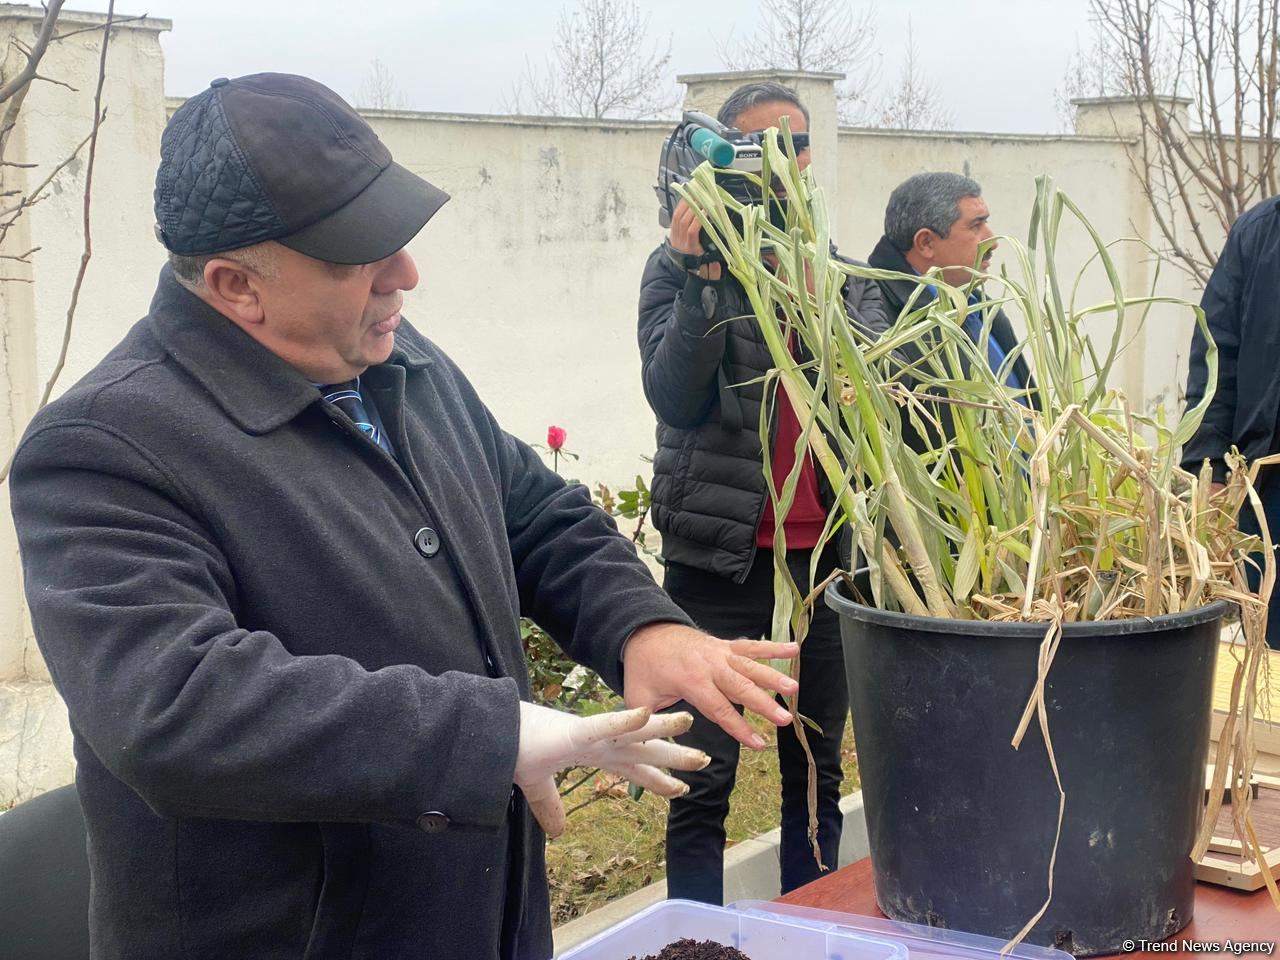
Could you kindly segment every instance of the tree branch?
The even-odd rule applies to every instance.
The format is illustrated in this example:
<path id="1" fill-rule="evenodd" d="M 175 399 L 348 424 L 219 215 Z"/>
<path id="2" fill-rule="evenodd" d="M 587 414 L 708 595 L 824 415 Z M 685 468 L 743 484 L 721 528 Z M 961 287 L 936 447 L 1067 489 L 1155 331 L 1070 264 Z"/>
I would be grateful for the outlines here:
<path id="1" fill-rule="evenodd" d="M 1276 193 L 1277 60 L 1280 43 L 1276 31 L 1280 0 L 1090 0 L 1095 22 L 1112 44 L 1122 65 L 1124 90 L 1136 100 L 1143 139 L 1139 150 L 1130 149 L 1130 164 L 1162 235 L 1182 266 L 1203 282 L 1217 259 L 1218 238 L 1206 231 L 1211 214 L 1224 233 L 1258 196 Z M 1172 98 L 1189 95 L 1194 107 L 1185 122 Z M 1178 234 L 1190 231 L 1195 243 L 1182 244 Z"/>
<path id="2" fill-rule="evenodd" d="M 89 147 L 83 203 L 83 225 L 84 247 L 68 307 L 60 352 L 54 368 L 43 392 L 37 411 L 47 404 L 57 380 L 64 367 L 73 327 L 74 317 L 88 264 L 92 257 L 91 214 L 92 189 L 98 133 L 105 116 L 101 103 L 105 80 L 106 60 L 114 11 L 114 0 L 109 0 L 100 54 L 99 68 L 94 100 L 94 123 L 89 138 Z"/>
<path id="3" fill-rule="evenodd" d="M 23 69 L 9 81 L 0 87 L 0 102 L 6 101 L 25 86 L 35 77 L 40 61 L 44 55 L 52 37 L 57 18 L 65 0 L 49 0 L 34 44 L 27 53 L 27 63 Z"/>
<path id="4" fill-rule="evenodd" d="M 55 35 L 51 39 L 50 43 L 57 43 L 81 34 L 100 31 L 103 27 L 96 25 L 79 28 Z M 145 13 L 140 15 L 136 15 L 115 19 L 113 23 L 114 28 L 130 23 L 146 20 L 149 14 Z"/>
<path id="5" fill-rule="evenodd" d="M 39 80 L 59 86 L 63 87 L 73 92 L 78 92 L 78 89 L 69 83 L 37 73 L 34 73 L 31 79 L 33 81 Z"/>
<path id="6" fill-rule="evenodd" d="M 573 792 L 600 773 L 600 768 L 595 768 L 587 771 L 587 773 L 570 786 L 560 791 L 560 795 L 562 798 Z"/>
<path id="7" fill-rule="evenodd" d="M 67 312 L 59 355 L 37 407 L 37 412 L 47 405 L 55 385 L 65 365 L 74 323 L 74 318 L 88 265 L 92 257 L 91 212 L 93 176 L 95 164 L 98 134 L 107 114 L 101 104 L 106 70 L 106 61 L 114 12 L 114 0 L 109 0 L 100 53 L 98 73 L 94 99 L 94 117 L 92 129 L 87 139 L 89 147 L 82 207 L 84 245 Z M 16 450 L 0 471 L 0 483 L 5 482 L 12 466 Z M 50 10 L 56 9 L 51 3 Z"/>
<path id="8" fill-rule="evenodd" d="M 59 173 L 69 165 L 78 155 L 80 151 L 90 140 L 93 135 L 92 130 L 76 147 L 69 156 L 56 166 L 36 188 L 24 196 L 19 203 L 0 211 L 0 219 L 5 219 L 0 225 L 0 242 L 2 242 L 7 231 L 18 218 L 25 209 L 32 206 L 41 199 L 41 194 Z"/>

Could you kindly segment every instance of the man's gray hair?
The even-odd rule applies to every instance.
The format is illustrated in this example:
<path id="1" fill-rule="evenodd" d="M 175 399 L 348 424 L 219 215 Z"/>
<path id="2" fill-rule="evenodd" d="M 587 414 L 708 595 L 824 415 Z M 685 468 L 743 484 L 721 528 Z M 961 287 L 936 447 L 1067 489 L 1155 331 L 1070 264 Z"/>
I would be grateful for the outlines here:
<path id="1" fill-rule="evenodd" d="M 195 256 L 184 256 L 169 251 L 168 259 L 178 281 L 186 288 L 195 290 L 204 289 L 204 269 L 211 260 L 217 258 L 232 260 L 271 280 L 277 273 L 277 261 L 269 241 L 229 251 Z"/>
<path id="2" fill-rule="evenodd" d="M 975 180 L 959 174 L 947 172 L 927 172 L 910 177 L 893 190 L 886 208 L 884 230 L 886 236 L 897 249 L 904 253 L 912 248 L 915 235 L 920 229 L 927 228 L 944 238 L 960 215 L 959 202 L 964 198 L 981 196 L 981 187 Z"/>
<path id="3" fill-rule="evenodd" d="M 727 126 L 736 127 L 738 118 L 749 109 L 763 103 L 779 102 L 792 104 L 800 110 L 804 117 L 807 126 L 810 121 L 809 111 L 794 90 L 778 82 L 762 81 L 745 84 L 738 88 L 724 102 L 717 114 L 717 120 Z"/>

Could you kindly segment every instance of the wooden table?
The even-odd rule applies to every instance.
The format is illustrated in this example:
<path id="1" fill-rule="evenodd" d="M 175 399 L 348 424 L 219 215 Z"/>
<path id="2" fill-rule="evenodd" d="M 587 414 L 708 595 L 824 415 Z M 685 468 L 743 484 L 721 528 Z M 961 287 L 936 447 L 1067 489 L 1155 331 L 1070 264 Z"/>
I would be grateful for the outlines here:
<path id="1" fill-rule="evenodd" d="M 1265 889 L 1250 893 L 1242 893 L 1209 884 L 1197 883 L 1193 921 L 1170 940 L 1183 940 L 1220 942 L 1229 939 L 1236 942 L 1257 941 L 1276 943 L 1280 938 L 1280 916 Z M 876 917 L 885 916 L 876 906 L 870 858 L 865 858 L 778 898 L 778 902 Z M 1165 957 L 1191 956 L 1193 952 L 1180 950 L 1146 954 Z M 1244 954 L 1241 958 L 1263 958 L 1265 954 Z M 1278 947 L 1270 956 L 1277 957 L 1280 953 Z"/>

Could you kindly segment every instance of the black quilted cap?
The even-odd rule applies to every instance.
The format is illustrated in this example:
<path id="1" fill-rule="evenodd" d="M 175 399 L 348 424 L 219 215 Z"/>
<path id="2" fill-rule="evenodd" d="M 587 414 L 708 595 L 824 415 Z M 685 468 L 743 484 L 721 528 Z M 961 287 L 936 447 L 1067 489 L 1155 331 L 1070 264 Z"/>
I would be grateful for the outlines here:
<path id="1" fill-rule="evenodd" d="M 165 128 L 155 190 L 156 231 L 167 250 L 186 256 L 218 253 L 272 240 L 319 260 L 347 264 L 379 261 L 405 246 L 449 197 L 446 193 L 399 165 L 366 122 L 344 100 L 323 85 L 301 76 L 264 73 L 232 79 L 216 78 L 206 90 L 184 102 Z"/>

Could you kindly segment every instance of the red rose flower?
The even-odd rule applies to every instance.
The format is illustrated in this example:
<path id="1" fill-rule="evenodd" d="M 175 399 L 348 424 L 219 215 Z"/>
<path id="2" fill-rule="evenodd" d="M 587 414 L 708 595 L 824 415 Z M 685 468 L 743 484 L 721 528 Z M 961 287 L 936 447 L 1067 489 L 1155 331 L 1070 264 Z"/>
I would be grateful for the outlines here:
<path id="1" fill-rule="evenodd" d="M 547 436 L 547 445 L 551 451 L 558 451 L 563 448 L 567 435 L 566 431 L 560 427 L 552 425 L 548 427 Z"/>

